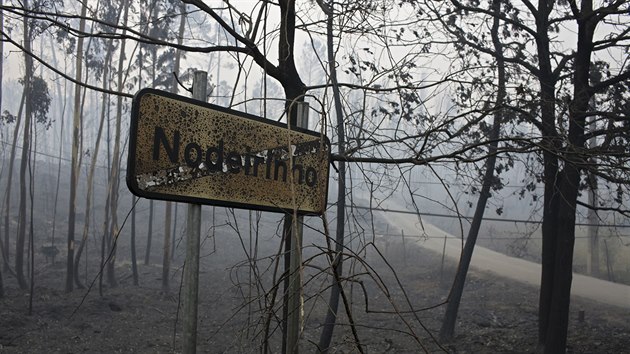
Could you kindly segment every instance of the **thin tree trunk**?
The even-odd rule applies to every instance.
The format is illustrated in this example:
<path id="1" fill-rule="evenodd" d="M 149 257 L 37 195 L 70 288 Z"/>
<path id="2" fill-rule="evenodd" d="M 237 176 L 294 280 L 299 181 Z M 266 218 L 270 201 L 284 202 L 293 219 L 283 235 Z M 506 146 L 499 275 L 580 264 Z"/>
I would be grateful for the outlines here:
<path id="1" fill-rule="evenodd" d="M 170 263 L 171 258 L 170 253 L 171 246 L 170 248 L 171 237 L 170 237 L 172 213 L 172 207 L 170 202 L 167 202 L 166 206 L 165 215 L 164 243 L 163 248 L 162 287 L 163 293 L 169 293 L 170 289 L 169 283 Z"/>
<path id="2" fill-rule="evenodd" d="M 4 49 L 4 41 L 0 41 L 0 112 L 3 112 L 2 99 L 3 79 L 3 75 L 4 55 L 3 57 Z M 0 10 L 0 32 L 4 33 L 4 12 Z M 0 6 L 4 6 L 4 0 L 0 0 Z"/>
<path id="3" fill-rule="evenodd" d="M 73 122 L 73 134 L 72 143 L 71 166 L 70 191 L 68 221 L 67 252 L 66 292 L 72 292 L 74 283 L 74 247 L 75 233 L 76 211 L 76 197 L 78 181 L 80 170 L 79 154 L 80 152 L 80 141 L 82 133 L 81 124 L 81 97 L 82 89 L 79 84 L 75 84 L 74 97 Z M 83 75 L 83 37 L 79 37 L 77 46 L 76 67 L 75 79 L 80 82 Z M 85 31 L 85 18 L 87 11 L 87 4 L 83 2 L 81 12 L 81 18 L 79 26 L 81 32 Z"/>
<path id="4" fill-rule="evenodd" d="M 106 137 L 107 145 L 106 149 L 107 155 L 107 178 L 108 192 L 106 197 L 105 212 L 103 223 L 101 247 L 101 257 L 99 277 L 99 293 L 102 298 L 103 295 L 103 275 L 105 268 L 105 255 L 106 251 L 109 247 L 109 238 L 107 237 L 109 228 L 110 216 L 110 200 L 111 196 L 109 192 L 109 186 L 111 183 L 111 143 L 110 120 L 111 115 L 109 102 L 103 106 L 107 108 L 106 118 L 107 126 L 107 139 Z M 107 96 L 103 96 L 105 101 Z"/>
<path id="5" fill-rule="evenodd" d="M 4 298 L 4 287 L 2 269 L 0 269 L 0 299 Z"/>
<path id="6" fill-rule="evenodd" d="M 118 95 L 116 111 L 116 123 L 114 139 L 114 147 L 109 195 L 111 195 L 110 205 L 111 211 L 111 226 L 109 235 L 110 245 L 110 256 L 107 266 L 108 284 L 113 287 L 117 285 L 115 277 L 115 263 L 116 241 L 118 234 L 118 226 L 117 213 L 119 190 L 120 175 L 121 143 L 121 132 L 123 97 Z M 118 70 L 117 89 L 122 91 L 123 85 L 123 66 L 125 55 L 126 39 L 121 40 L 120 55 L 118 65 Z M 123 0 L 123 29 L 122 34 L 123 38 L 126 34 L 126 30 L 128 18 L 129 0 Z"/>
<path id="7" fill-rule="evenodd" d="M 4 208 L 4 224 L 5 240 L 4 238 L 5 246 L 5 253 L 3 254 L 4 262 L 4 269 L 8 271 L 11 269 L 9 265 L 10 259 L 10 223 L 11 199 L 12 181 L 18 137 L 19 137 L 19 131 L 22 119 L 22 115 L 26 96 L 25 91 L 23 91 L 20 104 L 18 111 L 11 149 L 7 179 L 7 185 L 5 193 Z"/>
<path id="8" fill-rule="evenodd" d="M 488 157 L 486 161 L 482 185 L 471 226 L 469 230 L 465 245 L 462 251 L 458 268 L 448 300 L 447 306 L 440 330 L 440 340 L 449 342 L 453 336 L 460 303 L 469 267 L 478 235 L 485 211 L 487 201 L 491 195 L 490 191 L 493 183 L 497 149 L 503 112 L 502 108 L 506 94 L 506 72 L 502 44 L 499 38 L 499 14 L 501 10 L 501 4 L 500 0 L 493 0 L 494 17 L 491 33 L 497 60 L 498 86 L 492 130 L 489 138 L 491 142 L 488 147 Z"/>
<path id="9" fill-rule="evenodd" d="M 296 18 L 295 3 L 293 0 L 282 0 L 278 2 L 280 10 L 280 17 L 283 19 L 280 24 L 279 34 L 278 57 L 278 70 L 283 73 L 280 81 L 284 91 L 285 97 L 285 110 L 287 114 L 287 122 L 290 127 L 297 127 L 298 110 L 295 103 L 304 101 L 304 95 L 306 91 L 305 86 L 300 77 L 295 65 L 294 45 L 295 43 L 295 22 Z M 283 318 L 287 319 L 289 312 L 288 306 L 289 302 L 289 290 L 290 286 L 288 274 L 290 273 L 290 264 L 291 259 L 290 254 L 293 247 L 292 243 L 299 237 L 295 233 L 297 228 L 293 225 L 299 223 L 300 219 L 294 220 L 294 214 L 287 214 L 284 219 L 283 231 L 283 235 L 285 250 L 284 266 L 286 275 L 284 281 Z M 286 320 L 284 320 L 281 325 L 283 329 L 283 352 L 294 351 L 298 348 L 287 348 L 288 328 Z M 295 308 L 290 311 L 300 311 Z"/>
<path id="10" fill-rule="evenodd" d="M 599 235 L 599 219 L 596 211 L 590 208 L 587 213 L 588 223 L 588 258 L 587 262 L 588 274 L 594 277 L 600 277 L 600 258 Z M 594 174 L 589 174 L 589 181 L 588 202 L 592 207 L 596 207 L 598 195 L 597 178 Z"/>
<path id="11" fill-rule="evenodd" d="M 106 198 L 105 209 L 105 215 L 103 223 L 102 235 L 101 244 L 101 253 L 99 277 L 99 293 L 102 298 L 103 295 L 103 274 L 106 266 L 105 262 L 106 258 L 106 251 L 109 247 L 108 246 L 108 236 L 110 213 L 110 197 L 109 192 Z"/>
<path id="12" fill-rule="evenodd" d="M 57 93 L 58 97 L 64 97 L 63 102 L 63 107 L 60 112 L 60 136 L 58 157 L 59 156 L 57 168 L 57 178 L 55 190 L 55 196 L 53 206 L 53 221 L 51 235 L 51 246 L 55 246 L 56 226 L 57 222 L 56 218 L 58 205 L 59 195 L 61 180 L 61 170 L 63 159 L 64 136 L 65 118 L 66 103 L 67 101 L 66 96 L 67 84 L 64 85 L 64 92 L 62 93 L 59 82 L 57 79 L 56 83 Z M 56 67 L 57 62 L 56 51 L 52 50 L 51 53 Z M 53 264 L 54 262 L 54 256 L 53 258 Z"/>
<path id="13" fill-rule="evenodd" d="M 30 131 L 32 111 L 31 97 L 30 93 L 32 90 L 33 62 L 30 56 L 31 51 L 31 32 L 28 23 L 28 19 L 24 16 L 23 21 L 24 32 L 25 64 L 24 91 L 26 97 L 24 107 L 25 119 L 20 169 L 20 185 L 19 222 L 16 244 L 16 259 L 15 270 L 20 288 L 24 290 L 28 288 L 24 274 L 23 266 L 24 256 L 24 247 L 26 232 L 26 222 L 27 204 L 26 187 L 27 179 L 26 172 L 30 155 Z M 28 9 L 29 5 L 28 0 L 24 0 L 24 8 Z"/>
<path id="14" fill-rule="evenodd" d="M 3 112 L 2 107 L 3 69 L 3 57 L 4 42 L 0 40 L 0 112 Z M 5 255 L 6 243 L 4 246 L 0 238 L 0 255 L 3 259 L 4 268 L 8 266 L 7 262 L 8 262 L 7 256 Z M 4 287 L 1 266 L 0 269 L 0 299 L 4 297 Z M 0 30 L 4 33 L 4 12 L 0 10 Z M 5 242 L 8 242 L 8 233 L 5 236 Z M 0 6 L 4 5 L 4 1 L 0 0 Z"/>
<path id="15" fill-rule="evenodd" d="M 3 53 L 4 45 L 4 41 L 0 41 L 0 112 L 3 112 L 2 106 L 3 70 L 4 58 Z M 8 244 L 9 238 L 7 233 L 4 238 L 5 242 L 4 246 L 0 238 L 0 255 L 3 259 L 4 268 L 8 267 L 8 255 L 5 255 L 5 249 L 8 250 Z M 0 298 L 4 297 L 4 291 L 2 275 L 2 269 L 0 269 Z M 0 10 L 0 30 L 4 33 L 4 12 Z M 4 5 L 4 1 L 0 0 L 0 6 Z"/>
<path id="16" fill-rule="evenodd" d="M 79 273 L 79 262 L 85 245 L 88 239 L 90 222 L 88 216 L 91 210 L 92 196 L 94 187 L 93 182 L 100 146 L 106 116 L 106 109 L 108 94 L 103 93 L 103 98 L 101 110 L 101 115 L 94 149 L 87 179 L 87 190 L 85 210 L 86 218 L 83 229 L 82 237 L 82 241 L 77 250 L 74 269 L 74 279 L 77 287 L 82 288 L 84 287 L 80 280 Z M 109 65 L 111 58 L 111 45 L 108 45 L 104 63 L 105 62 L 103 74 L 103 82 L 102 86 L 105 91 L 108 87 L 108 80 L 104 79 L 109 76 Z"/>
<path id="17" fill-rule="evenodd" d="M 145 261 L 146 265 L 150 260 L 150 247 L 152 236 L 152 227 L 154 219 L 155 204 L 153 200 L 150 200 L 150 210 L 148 223 L 149 227 L 148 241 L 147 254 Z M 151 87 L 155 88 L 156 81 L 157 65 L 157 46 L 151 46 L 150 48 L 152 60 L 151 67 Z M 159 10 L 159 6 L 154 3 L 150 10 L 151 22 L 150 20 L 151 26 L 157 26 L 157 15 Z M 162 285 L 163 291 L 165 286 L 163 277 L 162 281 Z M 148 29 L 148 32 L 151 33 L 153 29 Z M 165 230 L 165 238 L 168 231 Z M 164 253 L 168 251 L 163 250 Z"/>
<path id="18" fill-rule="evenodd" d="M 154 208 L 155 206 L 153 200 L 149 200 L 149 212 L 148 225 L 147 242 L 145 260 L 145 265 L 150 264 L 150 257 L 152 241 L 153 231 Z M 151 87 L 155 89 L 156 73 L 157 51 L 156 46 L 152 46 L 151 48 Z M 150 14 L 152 20 L 150 22 L 152 26 L 156 26 L 156 14 L 158 10 L 158 6 L 154 3 L 149 10 Z M 142 67 L 140 67 L 139 74 L 139 79 L 142 83 Z M 147 25 L 146 32 L 150 33 L 151 31 Z M 144 61 L 141 56 L 139 61 L 143 62 Z"/>
<path id="19" fill-rule="evenodd" d="M 174 239 L 171 234 L 172 214 L 172 202 L 166 202 L 165 211 L 164 237 L 163 256 L 162 292 L 169 293 L 169 283 L 170 261 L 172 257 L 171 252 L 171 243 L 173 243 Z M 185 13 L 185 5 L 183 2 L 180 6 L 181 11 L 179 28 L 177 40 L 179 46 L 183 43 L 183 35 L 185 28 L 185 21 L 186 17 Z M 173 68 L 173 75 L 178 75 L 180 69 L 181 51 L 177 50 Z M 171 85 L 171 92 L 177 94 L 178 90 L 176 76 L 174 76 Z"/>
<path id="20" fill-rule="evenodd" d="M 332 284 L 327 313 L 320 339 L 318 347 L 322 353 L 327 353 L 329 349 L 335 327 L 342 284 L 338 280 L 342 278 L 343 270 L 343 256 L 345 227 L 346 189 L 346 166 L 345 161 L 338 161 L 338 192 L 337 196 L 335 248 L 331 256 L 331 267 L 333 274 Z M 338 152 L 341 156 L 345 154 L 345 126 L 339 87 L 336 74 L 336 66 L 334 45 L 333 38 L 334 2 L 330 1 L 325 9 L 322 7 L 327 16 L 327 53 L 330 79 L 332 87 L 336 118 L 336 129 L 338 141 Z"/>
<path id="21" fill-rule="evenodd" d="M 147 241 L 146 250 L 144 262 L 145 266 L 150 264 L 150 255 L 152 243 L 152 235 L 153 231 L 152 227 L 152 223 L 154 211 L 154 205 L 153 200 L 149 200 L 149 215 L 148 220 Z"/>
<path id="22" fill-rule="evenodd" d="M 147 238 L 145 253 L 145 264 L 149 264 L 150 253 L 152 237 L 153 209 L 153 202 L 151 199 L 150 204 L 150 213 L 148 222 L 149 226 L 149 230 Z M 140 45 L 137 61 L 139 63 L 138 68 L 138 74 L 137 78 L 139 87 L 142 89 L 144 80 L 143 79 L 143 75 L 144 65 L 146 61 L 144 57 L 143 49 L 144 45 Z M 150 34 L 149 27 L 151 25 L 155 25 L 155 21 L 146 21 L 145 25 L 142 28 L 142 33 L 146 35 Z M 142 9 L 143 13 L 146 10 L 151 14 L 153 13 L 153 9 L 157 7 L 157 2 L 152 2 L 148 9 Z M 135 215 L 133 215 L 132 222 L 132 228 L 136 229 L 135 228 Z M 137 250 L 133 249 L 132 253 L 136 254 Z M 132 265 L 132 267 L 137 267 L 137 263 Z M 131 212 L 134 214 L 136 213 L 135 209 Z M 137 257 L 135 257 L 136 261 L 137 262 Z M 155 63 L 155 60 L 152 61 Z"/>
<path id="23" fill-rule="evenodd" d="M 137 199 L 135 196 L 132 196 L 132 200 L 131 223 L 131 237 L 130 241 L 131 251 L 132 272 L 133 280 L 133 284 L 137 287 L 139 284 L 139 279 L 137 263 L 136 248 L 136 225 L 135 221 L 136 217 L 136 212 L 135 207 Z"/>
<path id="24" fill-rule="evenodd" d="M 592 207 L 587 211 L 588 225 L 588 239 L 587 243 L 588 247 L 587 264 L 587 271 L 589 275 L 596 277 L 600 277 L 600 258 L 599 235 L 599 220 L 597 212 L 594 208 L 597 206 L 598 194 L 598 185 L 597 176 L 593 173 L 588 173 L 588 185 L 589 189 L 588 194 L 588 204 Z M 595 149 L 597 144 L 597 138 L 595 137 L 589 139 L 589 149 Z M 596 128 L 596 124 L 593 117 L 589 123 L 590 129 L 593 132 Z M 592 160 L 593 167 L 596 165 L 596 161 Z"/>
<path id="25" fill-rule="evenodd" d="M 177 228 L 178 208 L 178 203 L 174 203 L 173 224 L 172 234 L 171 253 L 171 259 L 175 259 L 175 249 L 177 233 Z"/>
<path id="26" fill-rule="evenodd" d="M 35 284 L 35 268 L 34 255 L 35 257 L 34 248 L 34 225 L 33 221 L 34 201 L 34 177 L 36 161 L 36 154 L 33 152 L 32 160 L 29 160 L 29 197 L 30 201 L 29 236 L 30 273 L 29 306 L 28 314 L 32 316 Z M 31 134 L 34 138 L 34 151 L 37 151 L 37 137 L 36 130 L 31 125 Z"/>

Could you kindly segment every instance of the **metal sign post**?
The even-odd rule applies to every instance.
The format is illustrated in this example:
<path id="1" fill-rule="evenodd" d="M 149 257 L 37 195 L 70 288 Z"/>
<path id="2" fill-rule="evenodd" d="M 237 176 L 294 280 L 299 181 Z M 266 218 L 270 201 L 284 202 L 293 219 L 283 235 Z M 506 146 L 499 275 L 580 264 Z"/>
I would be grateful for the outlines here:
<path id="1" fill-rule="evenodd" d="M 302 252 L 303 230 L 303 216 L 298 216 L 294 214 L 290 214 L 285 217 L 284 226 L 285 250 L 285 271 L 288 267 L 288 282 L 285 282 L 285 311 L 286 331 L 284 347 L 286 353 L 294 354 L 299 352 L 299 341 L 302 324 L 302 306 L 303 302 L 302 283 Z M 297 115 L 297 128 L 308 128 L 308 104 L 303 102 L 296 102 L 298 114 Z"/>
<path id="2" fill-rule="evenodd" d="M 186 246 L 186 258 L 184 272 L 184 308 L 183 312 L 184 328 L 184 353 L 189 354 L 196 353 L 197 331 L 198 288 L 199 268 L 199 254 L 201 222 L 201 204 L 188 204 L 187 228 L 186 237 L 187 241 Z M 202 71 L 198 71 L 194 73 L 193 90 L 193 98 L 202 101 L 206 101 L 207 73 Z"/>

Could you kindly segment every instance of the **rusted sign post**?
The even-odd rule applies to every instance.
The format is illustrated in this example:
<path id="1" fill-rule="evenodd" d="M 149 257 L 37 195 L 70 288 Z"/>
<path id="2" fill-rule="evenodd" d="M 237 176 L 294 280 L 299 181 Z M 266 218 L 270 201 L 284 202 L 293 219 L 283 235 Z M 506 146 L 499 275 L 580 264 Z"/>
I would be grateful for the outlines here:
<path id="1" fill-rule="evenodd" d="M 189 203 L 186 264 L 184 277 L 186 286 L 184 304 L 184 353 L 194 353 L 196 349 L 197 306 L 200 222 L 202 204 L 280 212 L 286 213 L 289 227 L 285 224 L 285 240 L 292 250 L 286 250 L 291 257 L 288 261 L 291 276 L 285 308 L 293 317 L 286 320 L 292 328 L 288 334 L 291 352 L 297 349 L 301 319 L 301 224 L 303 215 L 319 215 L 325 211 L 328 185 L 330 142 L 324 135 L 303 129 L 308 124 L 300 122 L 296 128 L 240 112 L 205 103 L 205 78 L 202 83 L 195 83 L 195 100 L 152 89 L 144 89 L 137 93 L 133 101 L 127 176 L 127 185 L 134 194 L 141 197 Z"/>

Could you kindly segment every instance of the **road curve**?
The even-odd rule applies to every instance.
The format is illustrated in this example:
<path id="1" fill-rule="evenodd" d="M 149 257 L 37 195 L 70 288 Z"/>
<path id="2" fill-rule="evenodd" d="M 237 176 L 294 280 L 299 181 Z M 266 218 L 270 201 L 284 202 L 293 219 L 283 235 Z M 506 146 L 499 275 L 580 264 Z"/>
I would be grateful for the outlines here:
<path id="1" fill-rule="evenodd" d="M 508 278 L 538 287 L 540 286 L 541 268 L 540 264 L 505 255 L 476 245 L 471 262 L 471 267 L 477 270 L 489 272 Z M 455 260 L 459 259 L 462 246 L 462 240 L 424 221 L 421 226 L 416 215 L 387 212 L 382 214 L 383 218 L 392 226 L 404 230 L 406 235 L 414 235 L 427 236 L 418 238 L 416 242 L 422 247 L 432 250 L 441 254 L 443 250 L 446 236 L 446 256 Z M 590 299 L 602 303 L 630 309 L 630 286 L 611 282 L 579 274 L 573 273 L 572 295 Z"/>

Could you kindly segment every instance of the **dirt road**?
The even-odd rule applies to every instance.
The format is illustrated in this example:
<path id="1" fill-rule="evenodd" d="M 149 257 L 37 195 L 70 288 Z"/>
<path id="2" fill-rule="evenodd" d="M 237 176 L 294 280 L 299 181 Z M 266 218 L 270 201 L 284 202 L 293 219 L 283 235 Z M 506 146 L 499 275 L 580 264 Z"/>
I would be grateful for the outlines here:
<path id="1" fill-rule="evenodd" d="M 478 246 L 474 250 L 471 266 L 475 269 L 494 273 L 501 276 L 536 286 L 540 286 L 541 265 L 536 263 L 512 257 Z M 426 238 L 416 238 L 418 245 L 442 254 L 444 247 L 444 238 L 446 235 L 446 243 L 445 252 L 446 256 L 458 260 L 462 247 L 462 240 L 424 221 L 421 226 L 416 215 L 395 213 L 382 213 L 383 218 L 391 225 L 403 230 L 406 235 L 415 235 L 426 236 Z M 589 299 L 630 310 L 630 286 L 611 282 L 573 273 L 572 295 Z"/>

